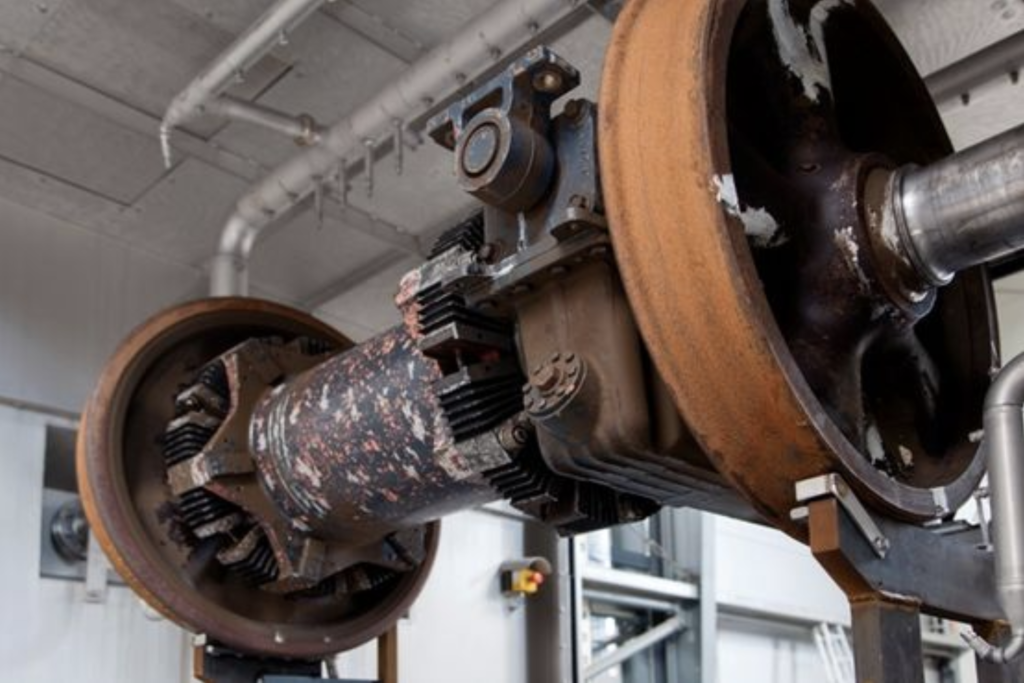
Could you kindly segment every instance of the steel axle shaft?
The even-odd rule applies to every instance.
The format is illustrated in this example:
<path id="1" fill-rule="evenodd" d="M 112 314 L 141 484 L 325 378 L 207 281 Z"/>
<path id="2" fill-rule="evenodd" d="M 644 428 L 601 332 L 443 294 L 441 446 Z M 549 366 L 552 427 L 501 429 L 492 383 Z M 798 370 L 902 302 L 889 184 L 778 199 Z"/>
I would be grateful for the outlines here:
<path id="1" fill-rule="evenodd" d="M 1024 125 L 927 167 L 904 169 L 898 172 L 895 182 L 898 189 L 893 208 L 901 239 L 908 247 L 906 251 L 921 278 L 933 286 L 946 285 L 957 272 L 1004 257 L 1024 247 Z"/>

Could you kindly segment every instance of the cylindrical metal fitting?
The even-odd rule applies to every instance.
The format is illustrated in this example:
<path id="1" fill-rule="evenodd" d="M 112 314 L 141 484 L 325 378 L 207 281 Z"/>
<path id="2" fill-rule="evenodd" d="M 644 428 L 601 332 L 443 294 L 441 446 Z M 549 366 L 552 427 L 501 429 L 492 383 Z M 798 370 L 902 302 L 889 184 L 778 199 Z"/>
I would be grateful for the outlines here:
<path id="1" fill-rule="evenodd" d="M 401 325 L 323 363 L 272 390 L 257 406 L 250 424 L 250 442 L 266 490 L 285 516 L 299 529 L 325 538 L 352 541 L 379 539 L 390 532 L 440 518 L 448 513 L 498 499 L 498 494 L 478 477 L 466 476 L 465 455 L 456 444 L 433 387 L 442 374 L 437 362 L 421 354 L 415 339 Z"/>
<path id="2" fill-rule="evenodd" d="M 1024 355 L 1020 355 L 1003 368 L 987 393 L 984 411 L 984 447 L 988 465 L 992 512 L 992 525 L 996 587 L 1012 636 L 1008 644 L 1001 647 L 990 644 L 974 634 L 968 634 L 967 641 L 981 659 L 998 662 L 1008 661 L 1018 656 L 1024 648 L 1024 413 Z"/>
<path id="3" fill-rule="evenodd" d="M 903 170 L 898 180 L 897 223 L 910 256 L 921 277 L 934 286 L 945 285 L 959 271 L 1003 257 L 1024 247 L 1024 125 L 927 167 Z"/>

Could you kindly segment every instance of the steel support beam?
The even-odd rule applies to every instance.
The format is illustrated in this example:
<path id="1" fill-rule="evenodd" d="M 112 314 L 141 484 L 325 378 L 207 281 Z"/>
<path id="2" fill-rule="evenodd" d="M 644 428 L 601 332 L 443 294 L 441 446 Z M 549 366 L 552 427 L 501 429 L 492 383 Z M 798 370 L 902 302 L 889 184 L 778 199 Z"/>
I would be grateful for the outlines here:
<path id="1" fill-rule="evenodd" d="M 683 616 L 678 614 L 660 623 L 647 631 L 625 642 L 615 650 L 592 661 L 585 674 L 587 680 L 592 679 L 611 668 L 654 646 L 686 628 L 687 624 Z"/>
<path id="2" fill-rule="evenodd" d="M 581 570 L 583 590 L 608 590 L 629 595 L 666 599 L 672 601 L 690 601 L 698 599 L 700 591 L 696 584 L 632 572 L 589 566 Z"/>
<path id="3" fill-rule="evenodd" d="M 883 600 L 869 599 L 851 602 L 855 664 L 858 681 L 874 683 L 924 683 L 924 670 L 919 609 L 911 603 L 888 602 Z"/>
<path id="4" fill-rule="evenodd" d="M 531 519 L 523 524 L 524 555 L 531 557 L 544 557 L 551 563 L 553 571 L 540 592 L 528 600 L 526 616 L 527 650 L 527 680 L 549 683 L 576 683 L 574 672 L 577 643 L 573 631 L 573 576 L 570 558 L 572 541 L 560 538 L 554 530 Z"/>

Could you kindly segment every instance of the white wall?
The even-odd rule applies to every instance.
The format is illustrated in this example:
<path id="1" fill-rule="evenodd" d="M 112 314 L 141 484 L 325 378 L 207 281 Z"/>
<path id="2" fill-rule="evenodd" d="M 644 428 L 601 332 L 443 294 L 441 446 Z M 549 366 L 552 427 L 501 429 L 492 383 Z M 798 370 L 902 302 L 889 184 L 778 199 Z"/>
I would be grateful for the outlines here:
<path id="1" fill-rule="evenodd" d="M 522 608 L 512 611 L 499 591 L 498 569 L 502 561 L 522 556 L 522 525 L 517 521 L 475 510 L 448 517 L 442 523 L 442 535 L 438 558 L 427 586 L 405 620 L 399 624 L 399 679 L 404 683 L 542 683 L 526 681 L 526 640 L 524 612 Z M 375 646 L 371 644 L 339 659 L 339 677 L 367 678 L 375 673 Z"/>
<path id="2" fill-rule="evenodd" d="M 142 320 L 163 307 L 200 293 L 203 276 L 200 271 L 153 257 L 41 213 L 0 199 L 0 395 L 77 412 L 90 392 L 99 369 L 123 336 Z"/>
<path id="3" fill-rule="evenodd" d="M 63 681 L 82 683 L 105 683 L 139 681 L 150 683 L 177 683 L 183 680 L 183 634 L 167 622 L 149 621 L 136 597 L 125 587 L 111 587 L 105 604 L 84 603 L 84 586 L 78 582 L 39 578 L 41 506 L 44 458 L 45 422 L 40 417 L 0 406 L 0 538 L 4 542 L 0 554 L 0 654 L 4 679 L 29 683 Z"/>

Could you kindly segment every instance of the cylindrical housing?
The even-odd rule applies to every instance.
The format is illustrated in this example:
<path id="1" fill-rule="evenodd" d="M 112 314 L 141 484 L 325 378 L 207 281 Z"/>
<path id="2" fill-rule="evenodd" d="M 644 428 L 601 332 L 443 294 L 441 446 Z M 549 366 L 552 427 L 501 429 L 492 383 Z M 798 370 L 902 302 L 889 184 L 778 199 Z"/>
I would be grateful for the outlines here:
<path id="1" fill-rule="evenodd" d="M 434 391 L 434 383 L 443 376 L 436 362 L 421 353 L 415 341 L 401 325 L 323 363 L 275 388 L 257 406 L 250 425 L 250 444 L 266 489 L 283 514 L 298 528 L 324 538 L 352 541 L 379 539 L 387 533 L 433 520 L 449 513 L 496 499 L 498 495 L 478 477 L 470 476 Z"/>
<path id="2" fill-rule="evenodd" d="M 956 272 L 1008 255 L 1024 246 L 1024 125 L 927 167 L 904 171 L 899 181 L 898 224 L 919 274 L 932 285 L 939 286 L 948 283 Z"/>

